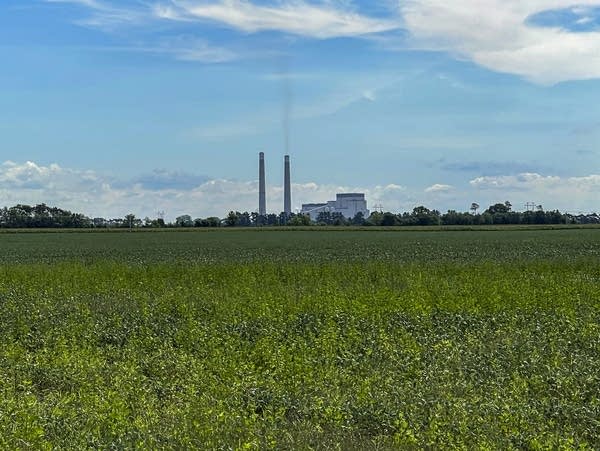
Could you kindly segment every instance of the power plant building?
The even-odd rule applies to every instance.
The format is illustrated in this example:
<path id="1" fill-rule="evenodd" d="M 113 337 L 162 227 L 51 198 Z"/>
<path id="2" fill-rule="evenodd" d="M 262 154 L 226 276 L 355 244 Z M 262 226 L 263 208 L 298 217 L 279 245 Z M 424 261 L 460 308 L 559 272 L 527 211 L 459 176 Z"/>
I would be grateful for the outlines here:
<path id="1" fill-rule="evenodd" d="M 336 195 L 336 200 L 323 203 L 315 203 L 303 204 L 302 207 L 301 214 L 308 215 L 312 221 L 317 221 L 319 214 L 325 212 L 342 214 L 345 218 L 350 219 L 354 218 L 359 211 L 366 219 L 370 214 L 370 213 L 367 207 L 367 202 L 363 193 L 342 193 Z"/>

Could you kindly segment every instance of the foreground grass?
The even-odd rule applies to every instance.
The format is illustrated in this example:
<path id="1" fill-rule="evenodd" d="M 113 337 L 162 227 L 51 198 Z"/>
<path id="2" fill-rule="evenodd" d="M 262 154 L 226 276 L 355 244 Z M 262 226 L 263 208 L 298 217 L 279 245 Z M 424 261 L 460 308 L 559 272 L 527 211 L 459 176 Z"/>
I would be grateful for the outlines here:
<path id="1" fill-rule="evenodd" d="M 584 241 L 590 255 L 567 258 L 491 258 L 427 261 L 394 262 L 390 259 L 296 261 L 226 261 L 212 264 L 167 262 L 147 264 L 105 260 L 57 261 L 53 265 L 11 263 L 0 267 L 0 448 L 261 448 L 296 449 L 430 447 L 549 448 L 600 447 L 600 316 L 598 290 L 600 271 L 593 241 Z"/>

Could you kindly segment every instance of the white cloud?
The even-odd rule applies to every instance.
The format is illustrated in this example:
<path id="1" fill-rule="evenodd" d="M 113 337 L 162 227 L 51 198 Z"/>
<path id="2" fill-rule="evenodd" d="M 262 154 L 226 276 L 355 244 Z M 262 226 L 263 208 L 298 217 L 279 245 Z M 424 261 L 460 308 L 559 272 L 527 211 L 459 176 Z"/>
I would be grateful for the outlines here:
<path id="1" fill-rule="evenodd" d="M 579 25 L 584 25 L 593 22 L 595 19 L 592 17 L 588 16 L 584 16 L 577 20 L 576 23 Z"/>
<path id="2" fill-rule="evenodd" d="M 131 212 L 140 217 L 155 217 L 157 211 L 166 211 L 168 221 L 184 213 L 195 217 L 218 216 L 223 218 L 229 210 L 252 211 L 257 209 L 258 181 L 215 179 L 174 171 L 158 170 L 153 173 L 123 181 L 88 170 L 71 169 L 55 164 L 45 166 L 30 162 L 20 163 L 6 162 L 0 165 L 0 195 L 3 205 L 10 206 L 20 203 L 31 204 L 43 203 L 83 213 L 91 217 L 121 217 Z M 322 202 L 335 199 L 336 194 L 342 192 L 364 192 L 371 208 L 381 204 L 384 210 L 396 212 L 411 211 L 415 206 L 422 205 L 444 211 L 452 207 L 464 211 L 475 201 L 484 207 L 500 201 L 510 200 L 517 210 L 527 202 L 534 202 L 550 209 L 573 212 L 598 210 L 597 194 L 600 189 L 600 175 L 564 178 L 530 173 L 514 176 L 480 177 L 469 182 L 468 188 L 447 190 L 439 188 L 449 186 L 440 184 L 433 190 L 414 189 L 395 184 L 368 186 L 353 185 L 343 186 L 310 182 L 293 184 L 293 209 L 299 209 L 303 203 Z M 283 209 L 283 187 L 270 184 L 267 188 L 267 211 L 278 213 Z"/>
<path id="3" fill-rule="evenodd" d="M 486 176 L 475 178 L 469 182 L 471 186 L 481 189 L 501 189 L 505 188 L 510 189 L 530 189 L 538 187 L 542 187 L 549 188 L 553 186 L 559 186 L 562 182 L 561 178 L 557 176 L 545 176 L 535 173 L 523 173 L 516 175 Z"/>
<path id="4" fill-rule="evenodd" d="M 193 216 L 224 216 L 229 210 L 252 211 L 257 209 L 258 180 L 245 181 L 208 178 L 175 171 L 158 170 L 150 174 L 123 181 L 91 171 L 65 168 L 57 164 L 41 165 L 31 162 L 20 163 L 6 162 L 0 165 L 0 197 L 4 205 L 9 206 L 20 203 L 31 204 L 44 203 L 83 213 L 92 217 L 122 217 L 130 211 L 140 217 L 148 216 L 153 217 L 159 210 L 167 212 L 167 220 L 182 214 L 189 214 Z M 319 202 L 335 199 L 336 192 L 364 192 L 371 203 L 384 203 L 388 209 L 399 209 L 407 197 L 406 188 L 393 184 L 370 187 L 342 186 L 310 182 L 293 184 L 293 209 L 300 209 L 302 203 Z M 270 184 L 267 190 L 268 210 L 277 213 L 283 209 L 283 187 Z"/>
<path id="5" fill-rule="evenodd" d="M 372 90 L 365 90 L 362 95 L 362 97 L 366 100 L 373 102 L 376 101 L 376 95 L 374 91 Z"/>
<path id="6" fill-rule="evenodd" d="M 412 47 L 451 52 L 492 70 L 519 75 L 539 83 L 550 84 L 567 80 L 600 78 L 600 31 L 573 32 L 557 27 L 541 27 L 528 22 L 528 18 L 540 12 L 577 6 L 581 8 L 600 5 L 600 0 L 455 0 L 406 0 L 399 3 L 406 28 L 412 35 Z"/>
<path id="7" fill-rule="evenodd" d="M 270 5 L 258 5 L 246 0 L 188 1 L 179 1 L 173 0 L 167 4 L 160 4 L 154 7 L 154 14 L 159 18 L 171 20 L 200 21 L 213 21 L 249 33 L 264 31 L 280 31 L 289 34 L 324 39 L 336 37 L 352 37 L 384 32 L 399 28 L 399 20 L 373 18 L 361 15 L 344 5 L 334 6 L 333 2 L 326 1 L 316 4 L 301 0 L 283 1 Z"/>
<path id="8" fill-rule="evenodd" d="M 447 192 L 452 190 L 453 186 L 445 184 L 435 184 L 431 186 L 430 186 L 425 189 L 425 193 L 434 193 Z"/>
<path id="9" fill-rule="evenodd" d="M 481 177 L 476 178 L 470 181 L 470 186 L 475 189 L 480 195 L 492 200 L 509 199 L 515 205 L 520 205 L 532 201 L 551 209 L 559 209 L 563 211 L 599 211 L 597 194 L 600 190 L 600 175 L 593 175 L 578 177 L 570 177 L 548 176 L 535 173 L 523 173 L 516 175 L 512 175 Z"/>

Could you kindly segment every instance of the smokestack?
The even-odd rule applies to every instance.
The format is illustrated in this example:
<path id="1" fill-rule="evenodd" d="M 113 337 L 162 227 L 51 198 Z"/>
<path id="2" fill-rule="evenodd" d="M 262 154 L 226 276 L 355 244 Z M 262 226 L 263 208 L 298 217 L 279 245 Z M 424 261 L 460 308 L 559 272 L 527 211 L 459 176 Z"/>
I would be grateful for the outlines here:
<path id="1" fill-rule="evenodd" d="M 290 159 L 289 155 L 286 155 L 284 161 L 284 212 L 287 216 L 291 214 L 291 187 L 290 164 Z"/>
<path id="2" fill-rule="evenodd" d="M 260 151 L 259 156 L 259 215 L 266 216 L 266 191 L 265 170 L 264 153 Z"/>

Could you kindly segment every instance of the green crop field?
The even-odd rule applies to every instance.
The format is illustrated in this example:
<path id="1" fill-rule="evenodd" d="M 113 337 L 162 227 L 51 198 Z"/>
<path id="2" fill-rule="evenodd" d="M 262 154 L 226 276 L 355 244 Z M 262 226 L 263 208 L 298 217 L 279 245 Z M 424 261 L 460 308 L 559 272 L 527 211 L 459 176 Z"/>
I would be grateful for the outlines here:
<path id="1" fill-rule="evenodd" d="M 519 449 L 600 448 L 600 229 L 444 231 L 210 231 L 138 233 L 0 233 L 0 449 L 147 449 L 387 449 L 408 448 Z"/>

